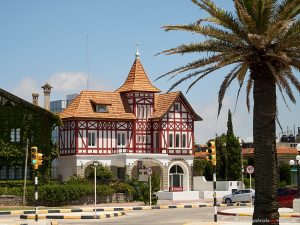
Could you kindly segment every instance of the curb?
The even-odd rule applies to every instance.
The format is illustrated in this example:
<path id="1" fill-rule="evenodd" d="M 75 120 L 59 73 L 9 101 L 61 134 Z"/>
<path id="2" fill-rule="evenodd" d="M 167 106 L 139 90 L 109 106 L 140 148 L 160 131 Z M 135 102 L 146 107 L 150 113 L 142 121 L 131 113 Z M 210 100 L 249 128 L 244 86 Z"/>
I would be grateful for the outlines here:
<path id="1" fill-rule="evenodd" d="M 104 211 L 125 211 L 146 210 L 166 209 L 185 208 L 194 208 L 209 207 L 213 207 L 213 204 L 207 203 L 204 203 L 200 204 L 191 204 L 183 205 L 185 204 L 173 205 L 168 205 L 148 206 L 144 206 L 122 207 L 100 207 L 96 209 L 97 212 Z M 62 213 L 84 212 L 94 212 L 94 208 L 74 208 L 72 209 L 54 209 L 42 210 L 38 210 L 38 214 Z M 11 211 L 0 211 L 0 216 L 3 215 L 10 215 L 31 214 L 35 214 L 35 210 L 15 210 Z M 249 206 L 252 204 L 248 203 L 236 203 L 234 204 L 217 204 L 218 207 L 239 206 Z"/>
<path id="2" fill-rule="evenodd" d="M 117 212 L 113 213 L 110 213 L 98 215 L 38 215 L 38 219 L 102 219 L 115 217 L 122 216 L 126 215 L 125 212 Z M 35 219 L 35 215 L 20 215 L 20 219 Z"/>
<path id="3" fill-rule="evenodd" d="M 219 211 L 216 213 L 219 215 L 234 216 L 251 216 L 254 214 L 250 213 L 230 213 Z M 300 218 L 300 214 L 283 213 L 280 213 L 279 217 L 289 218 L 291 217 L 296 218 Z"/>

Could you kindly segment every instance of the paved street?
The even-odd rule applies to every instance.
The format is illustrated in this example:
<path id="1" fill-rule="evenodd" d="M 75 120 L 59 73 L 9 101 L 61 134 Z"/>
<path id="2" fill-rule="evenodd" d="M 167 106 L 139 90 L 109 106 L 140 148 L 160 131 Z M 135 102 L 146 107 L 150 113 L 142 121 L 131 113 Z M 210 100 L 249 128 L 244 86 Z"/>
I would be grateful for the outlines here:
<path id="1" fill-rule="evenodd" d="M 196 224 L 199 222 L 213 222 L 213 207 L 205 207 L 203 208 L 181 209 L 152 210 L 136 211 L 132 211 L 126 212 L 125 216 L 118 217 L 99 220 L 55 220 L 60 224 L 100 224 L 119 224 L 126 225 L 133 224 L 139 225 L 144 224 L 142 225 L 165 224 L 180 225 L 187 224 Z M 251 217 L 242 217 L 226 216 L 218 215 L 218 221 L 229 222 L 233 223 L 242 222 L 248 222 L 250 225 Z M 0 216 L 0 225 L 9 224 L 16 224 L 14 223 L 1 223 L 1 221 L 10 219 L 11 222 L 13 222 L 12 220 L 20 222 L 20 221 L 27 222 L 26 220 L 20 220 L 18 216 L 6 217 Z M 280 222 L 291 222 L 296 224 L 300 224 L 300 218 L 283 218 Z M 220 207 L 219 210 L 227 209 L 230 207 Z M 29 224 L 36 224 L 31 220 L 27 220 L 32 222 Z M 91 213 L 83 213 L 86 215 Z M 46 220 L 40 220 L 41 222 Z"/>

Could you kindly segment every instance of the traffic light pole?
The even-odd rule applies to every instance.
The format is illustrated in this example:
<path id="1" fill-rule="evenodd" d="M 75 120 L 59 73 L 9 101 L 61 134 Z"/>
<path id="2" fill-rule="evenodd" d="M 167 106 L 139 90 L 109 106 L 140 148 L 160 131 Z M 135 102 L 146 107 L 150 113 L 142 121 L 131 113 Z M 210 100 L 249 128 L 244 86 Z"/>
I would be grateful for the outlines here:
<path id="1" fill-rule="evenodd" d="M 214 222 L 217 222 L 217 206 L 216 191 L 216 167 L 217 166 L 213 165 L 213 188 L 214 204 Z"/>
<path id="2" fill-rule="evenodd" d="M 35 170 L 35 221 L 38 221 L 38 183 L 37 170 Z"/>

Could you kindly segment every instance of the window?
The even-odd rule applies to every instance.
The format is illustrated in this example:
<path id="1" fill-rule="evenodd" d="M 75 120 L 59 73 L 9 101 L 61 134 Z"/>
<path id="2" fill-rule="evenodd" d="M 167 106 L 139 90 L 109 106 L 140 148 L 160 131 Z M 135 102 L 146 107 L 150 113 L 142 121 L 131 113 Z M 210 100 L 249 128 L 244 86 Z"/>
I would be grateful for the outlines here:
<path id="1" fill-rule="evenodd" d="M 0 166 L 0 179 L 7 179 L 7 174 L 6 176 L 7 172 L 7 167 L 5 166 Z"/>
<path id="2" fill-rule="evenodd" d="M 174 107 L 174 111 L 179 111 L 179 103 L 175 103 Z"/>
<path id="3" fill-rule="evenodd" d="M 13 128 L 11 129 L 10 140 L 12 142 L 20 142 L 20 128 Z"/>
<path id="4" fill-rule="evenodd" d="M 96 145 L 96 133 L 94 132 L 89 131 L 88 134 L 88 146 L 91 147 L 95 147 Z"/>
<path id="5" fill-rule="evenodd" d="M 126 141 L 125 133 L 118 133 L 117 136 L 117 145 L 120 146 L 125 146 L 125 139 Z"/>
<path id="6" fill-rule="evenodd" d="M 146 135 L 146 144 L 151 144 L 151 136 L 150 135 Z"/>
<path id="7" fill-rule="evenodd" d="M 107 105 L 96 105 L 96 112 L 108 112 L 107 107 Z"/>
<path id="8" fill-rule="evenodd" d="M 182 137 L 182 148 L 186 148 L 186 134 L 183 134 Z"/>
<path id="9" fill-rule="evenodd" d="M 155 142 L 154 140 L 154 146 L 155 148 L 159 148 L 159 132 L 155 132 L 154 137 Z"/>
<path id="10" fill-rule="evenodd" d="M 169 135 L 169 147 L 173 147 L 173 135 L 171 132 Z"/>
<path id="11" fill-rule="evenodd" d="M 138 105 L 138 118 L 144 118 L 145 116 L 145 109 L 142 105 Z"/>
<path id="12" fill-rule="evenodd" d="M 171 167 L 169 175 L 169 179 L 170 187 L 183 187 L 183 177 L 184 173 L 182 168 L 178 165 L 175 165 Z"/>
<path id="13" fill-rule="evenodd" d="M 176 136 L 175 143 L 177 149 L 180 145 L 180 138 L 179 134 L 176 134 Z"/>

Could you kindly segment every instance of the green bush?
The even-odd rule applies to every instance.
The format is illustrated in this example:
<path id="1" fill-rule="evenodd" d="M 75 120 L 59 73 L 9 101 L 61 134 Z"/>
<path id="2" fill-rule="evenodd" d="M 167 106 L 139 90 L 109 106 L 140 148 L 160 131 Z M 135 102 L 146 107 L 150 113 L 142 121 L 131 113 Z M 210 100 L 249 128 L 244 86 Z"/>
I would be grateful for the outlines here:
<path id="1" fill-rule="evenodd" d="M 44 185 L 39 187 L 39 199 L 46 202 L 50 206 L 54 206 L 65 205 L 69 204 L 73 200 L 77 200 L 85 196 L 94 194 L 94 186 L 90 184 L 66 184 L 68 185 L 60 184 L 56 184 L 52 185 Z M 107 185 L 97 185 L 97 196 L 102 197 L 108 196 L 114 194 L 114 189 L 113 189 Z M 28 187 L 27 192 L 27 201 L 30 205 L 34 203 L 34 187 Z"/>
<path id="2" fill-rule="evenodd" d="M 291 183 L 291 172 L 290 165 L 288 164 L 281 164 L 279 167 L 279 183 L 286 183 L 286 185 L 290 185 Z"/>
<path id="3" fill-rule="evenodd" d="M 134 193 L 135 191 L 134 187 L 133 187 L 127 183 L 121 182 L 117 182 L 112 185 L 113 189 L 117 192 L 115 193 L 123 193 L 127 195 L 130 195 Z"/>
<path id="4" fill-rule="evenodd" d="M 100 185 L 97 185 L 96 190 L 97 188 L 97 196 L 102 197 L 110 196 L 111 195 L 116 192 L 113 188 L 107 185 L 103 185 L 104 184 Z"/>
<path id="5" fill-rule="evenodd" d="M 137 180 L 136 178 L 132 177 L 131 177 L 127 175 L 125 178 L 125 183 L 131 186 L 134 190 L 132 193 L 133 199 L 135 201 L 142 201 L 143 199 L 141 193 L 141 188 L 143 184 L 143 182 Z"/>
<path id="6" fill-rule="evenodd" d="M 111 170 L 106 166 L 104 166 L 100 164 L 96 168 L 96 176 L 99 181 L 102 182 L 109 180 L 113 178 L 113 174 Z M 94 178 L 94 170 L 91 166 L 86 172 L 86 177 L 90 178 Z"/>
<path id="7" fill-rule="evenodd" d="M 64 184 L 69 185 L 84 184 L 90 184 L 90 182 L 85 178 L 80 177 L 76 176 L 72 176 L 68 177 L 66 181 L 63 182 Z"/>
<path id="8" fill-rule="evenodd" d="M 250 178 L 245 178 L 243 179 L 244 181 L 245 188 L 250 188 Z M 254 188 L 255 186 L 255 179 L 253 178 L 251 178 L 251 188 Z"/>
<path id="9" fill-rule="evenodd" d="M 24 180 L 1 180 L 0 183 L 0 187 L 23 187 L 24 185 Z M 34 184 L 34 182 L 30 180 L 27 180 L 26 182 L 26 186 L 27 185 L 29 186 Z"/>
<path id="10" fill-rule="evenodd" d="M 23 194 L 23 187 L 18 187 L 19 186 L 15 187 L 0 187 L 0 195 L 13 195 L 22 196 Z"/>

